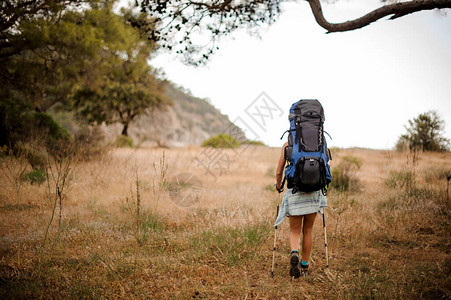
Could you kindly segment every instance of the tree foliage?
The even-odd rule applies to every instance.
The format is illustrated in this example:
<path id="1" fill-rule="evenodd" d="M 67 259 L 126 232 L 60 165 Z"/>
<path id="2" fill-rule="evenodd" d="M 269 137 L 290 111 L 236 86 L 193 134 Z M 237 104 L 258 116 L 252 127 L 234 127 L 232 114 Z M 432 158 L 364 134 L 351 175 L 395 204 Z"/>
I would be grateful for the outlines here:
<path id="1" fill-rule="evenodd" d="M 25 105 L 25 111 L 36 116 L 32 111 L 45 112 L 57 103 L 67 110 L 81 109 L 79 115 L 91 121 L 95 115 L 98 122 L 119 120 L 124 124 L 129 122 L 148 108 L 156 108 L 168 103 L 161 95 L 164 87 L 157 79 L 155 73 L 146 61 L 157 46 L 155 42 L 148 41 L 142 31 L 130 25 L 139 23 L 143 15 L 126 9 L 119 14 L 113 12 L 114 1 L 86 0 L 42 0 L 32 1 L 16 0 L 4 2 L 0 7 L 1 25 L 0 46 L 0 79 L 2 83 L 0 90 L 0 101 L 4 104 L 0 124 L 10 124 L 11 119 L 5 117 L 22 110 L 20 105 Z M 12 137 L 19 131 L 10 128 L 11 132 L 2 133 L 2 143 L 13 143 Z M 17 128 L 27 127 L 24 117 L 13 120 Z M 99 111 L 88 113 L 90 107 Z M 78 95 L 77 102 L 73 103 L 74 95 Z M 121 115 L 120 119 L 110 117 L 114 115 Z M 79 95 L 90 95 L 84 98 Z"/>
<path id="2" fill-rule="evenodd" d="M 5 89 L 2 89 L 4 96 L 23 99 L 33 105 L 38 111 L 45 111 L 57 102 L 68 103 L 70 93 L 81 77 L 89 72 L 89 66 L 95 65 L 97 51 L 101 46 L 101 41 L 104 37 L 87 22 L 84 15 L 76 12 L 68 11 L 57 20 L 47 20 L 41 17 L 31 20 L 25 20 L 17 25 L 17 39 L 32 41 L 33 48 L 24 47 L 16 54 L 3 59 L 2 62 L 5 67 L 0 74 L 6 84 Z"/>
<path id="3" fill-rule="evenodd" d="M 108 78 L 104 78 L 100 84 L 93 86 L 85 86 L 79 89 L 74 96 L 75 101 L 74 105 L 78 112 L 78 114 L 91 123 L 100 123 L 104 122 L 108 124 L 119 122 L 123 125 L 122 135 L 128 136 L 128 129 L 129 125 L 134 119 L 140 115 L 162 107 L 171 101 L 164 95 L 164 88 L 165 82 L 157 80 L 151 73 L 152 71 L 146 62 L 145 57 L 123 60 L 122 58 L 113 56 L 107 61 L 107 65 L 110 69 Z"/>
<path id="4" fill-rule="evenodd" d="M 182 55 L 186 62 L 196 65 L 206 60 L 218 49 L 216 43 L 221 37 L 226 36 L 236 29 L 243 27 L 253 30 L 265 24 L 271 24 L 275 22 L 281 11 L 281 4 L 285 0 L 264 0 L 242 1 L 223 0 L 207 1 L 175 0 L 166 1 L 154 0 L 139 0 L 141 11 L 148 13 L 157 24 L 156 30 L 149 34 L 151 38 L 158 41 L 163 47 Z"/>
<path id="5" fill-rule="evenodd" d="M 137 2 L 141 10 L 149 15 L 155 23 L 156 30 L 148 32 L 149 39 L 157 41 L 165 48 L 182 56 L 187 63 L 198 65 L 205 62 L 217 49 L 217 41 L 221 38 L 240 28 L 247 28 L 253 33 L 258 33 L 259 28 L 263 25 L 270 25 L 276 21 L 280 15 L 283 4 L 293 0 L 254 0 L 244 1 L 222 0 L 197 1 L 192 0 L 138 0 Z M 451 8 L 451 0 L 444 0 L 400 1 L 381 0 L 385 5 L 357 19 L 341 23 L 329 23 L 323 15 L 321 0 L 306 0 L 309 5 L 317 23 L 326 29 L 328 33 L 353 30 L 364 27 L 384 17 L 389 16 L 394 19 L 419 11 L 439 8 Z M 337 2 L 332 0 L 326 1 L 322 2 Z"/>
<path id="6" fill-rule="evenodd" d="M 55 147 L 62 140 L 69 140 L 70 136 L 68 131 L 60 126 L 50 115 L 42 112 L 37 112 L 27 103 L 3 99 L 0 103 L 0 145 L 4 145 L 11 146 L 18 143 L 40 138 L 42 144 L 49 148 Z"/>
<path id="7" fill-rule="evenodd" d="M 142 32 L 131 26 L 124 24 L 124 18 L 111 14 L 105 15 L 106 12 L 98 11 L 104 15 L 101 19 L 107 22 L 105 26 L 115 35 L 120 37 L 113 39 L 114 43 L 109 44 L 105 50 L 100 53 L 101 59 L 93 73 L 94 77 L 89 77 L 76 91 L 74 97 L 74 107 L 79 115 L 91 123 L 100 123 L 104 122 L 108 124 L 116 122 L 122 123 L 123 127 L 122 135 L 128 136 L 128 125 L 137 117 L 152 110 L 161 108 L 171 102 L 164 96 L 164 88 L 165 82 L 158 80 L 156 74 L 147 62 L 156 45 L 143 40 Z M 137 22 L 140 18 L 129 10 L 125 12 L 128 18 Z"/>
<path id="8" fill-rule="evenodd" d="M 440 117 L 436 111 L 429 111 L 421 114 L 411 120 L 408 121 L 408 126 L 406 126 L 407 133 L 400 136 L 396 145 L 396 149 L 402 149 L 407 147 L 411 149 L 416 149 L 424 151 L 448 151 L 450 142 L 448 138 L 443 137 L 443 131 L 446 123 Z"/>
<path id="9" fill-rule="evenodd" d="M 2 2 L 0 9 L 0 58 L 8 57 L 19 53 L 25 50 L 30 50 L 39 48 L 43 45 L 41 37 L 34 35 L 30 35 L 23 31 L 28 26 L 37 20 L 55 23 L 63 10 L 78 10 L 84 5 L 97 2 L 94 0 L 36 0 L 32 1 L 28 0 L 11 0 Z"/>

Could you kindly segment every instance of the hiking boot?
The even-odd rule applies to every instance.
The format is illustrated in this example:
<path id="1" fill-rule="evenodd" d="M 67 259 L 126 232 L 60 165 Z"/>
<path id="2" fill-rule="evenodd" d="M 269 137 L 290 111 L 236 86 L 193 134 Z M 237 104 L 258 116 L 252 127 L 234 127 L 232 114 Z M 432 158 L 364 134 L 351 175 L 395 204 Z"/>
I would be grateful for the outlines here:
<path id="1" fill-rule="evenodd" d="M 309 265 L 304 265 L 300 264 L 301 269 L 300 270 L 301 275 L 303 276 L 307 276 L 309 273 Z"/>
<path id="2" fill-rule="evenodd" d="M 292 253 L 291 251 L 290 262 L 290 276 L 295 278 L 299 278 L 301 274 L 299 267 L 299 261 L 300 263 L 299 254 L 297 251 L 293 251 Z"/>

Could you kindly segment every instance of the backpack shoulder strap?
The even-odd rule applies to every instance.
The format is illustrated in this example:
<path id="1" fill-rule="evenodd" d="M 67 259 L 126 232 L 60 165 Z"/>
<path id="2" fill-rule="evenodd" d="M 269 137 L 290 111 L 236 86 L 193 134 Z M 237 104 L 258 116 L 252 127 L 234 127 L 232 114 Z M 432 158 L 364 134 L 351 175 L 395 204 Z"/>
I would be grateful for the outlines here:
<path id="1" fill-rule="evenodd" d="M 290 161 L 291 153 L 289 158 L 288 156 L 287 151 L 287 148 L 289 148 L 289 144 L 287 143 L 284 148 L 284 157 L 285 161 L 284 170 L 285 168 L 287 163 L 290 163 Z M 286 176 L 284 171 L 283 173 L 284 175 L 283 174 L 283 179 L 281 185 L 281 190 L 285 189 L 284 188 L 284 185 L 286 180 Z"/>

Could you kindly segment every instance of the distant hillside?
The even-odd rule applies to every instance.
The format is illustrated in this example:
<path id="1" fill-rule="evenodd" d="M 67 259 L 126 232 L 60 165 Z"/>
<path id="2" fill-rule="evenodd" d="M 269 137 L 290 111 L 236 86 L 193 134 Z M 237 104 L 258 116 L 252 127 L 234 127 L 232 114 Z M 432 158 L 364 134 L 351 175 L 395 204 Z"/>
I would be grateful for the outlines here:
<path id="1" fill-rule="evenodd" d="M 176 87 L 172 84 L 167 84 L 167 95 L 173 100 L 173 105 L 162 111 L 155 112 L 150 115 L 145 115 L 132 122 L 129 128 L 129 136 L 133 139 L 135 144 L 140 144 L 148 146 L 157 146 L 180 147 L 191 145 L 199 145 L 208 138 L 223 132 L 229 127 L 231 123 L 227 116 L 220 113 L 215 107 L 205 100 L 193 96 L 181 88 Z M 113 140 L 120 134 L 122 127 L 118 124 L 103 127 L 108 140 Z"/>

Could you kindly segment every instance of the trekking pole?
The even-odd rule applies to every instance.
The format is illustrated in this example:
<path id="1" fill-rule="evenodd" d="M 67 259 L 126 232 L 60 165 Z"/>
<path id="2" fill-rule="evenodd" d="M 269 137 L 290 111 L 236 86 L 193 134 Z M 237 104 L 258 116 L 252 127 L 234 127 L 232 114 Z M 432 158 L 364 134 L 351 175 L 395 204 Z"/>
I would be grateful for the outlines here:
<path id="1" fill-rule="evenodd" d="M 326 260 L 326 268 L 330 267 L 329 266 L 328 253 L 327 235 L 326 228 L 325 213 L 325 209 L 323 209 L 323 222 L 324 232 L 325 244 Z"/>
<path id="2" fill-rule="evenodd" d="M 451 175 L 448 175 L 447 178 L 447 206 L 449 202 L 449 184 L 451 179 Z"/>
<path id="3" fill-rule="evenodd" d="M 271 276 L 273 279 L 274 275 L 274 268 L 275 258 L 276 244 L 276 240 L 277 226 L 275 226 L 274 240 L 273 251 L 272 263 Z M 280 192 L 279 195 L 279 202 L 277 206 L 277 210 L 276 217 L 277 218 L 279 212 L 280 198 Z"/>

